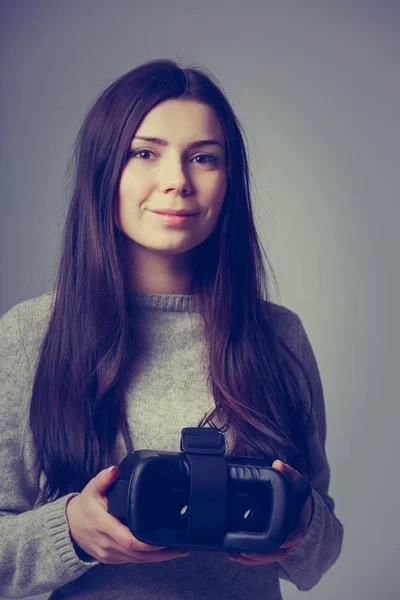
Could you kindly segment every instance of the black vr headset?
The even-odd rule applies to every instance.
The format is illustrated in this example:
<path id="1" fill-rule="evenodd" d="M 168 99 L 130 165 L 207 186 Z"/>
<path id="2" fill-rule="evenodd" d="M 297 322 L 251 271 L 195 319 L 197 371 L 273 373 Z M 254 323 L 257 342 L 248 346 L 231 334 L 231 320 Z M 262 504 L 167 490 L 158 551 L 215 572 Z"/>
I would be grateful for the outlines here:
<path id="1" fill-rule="evenodd" d="M 128 527 L 134 537 L 147 544 L 181 549 L 220 552 L 266 552 L 279 548 L 291 532 L 297 527 L 302 508 L 312 489 L 305 476 L 292 483 L 284 473 L 272 468 L 265 459 L 225 455 L 225 438 L 218 429 L 211 427 L 181 429 L 181 452 L 166 452 L 151 450 L 140 450 L 128 454 L 119 465 L 119 477 L 108 489 L 108 511 Z"/>

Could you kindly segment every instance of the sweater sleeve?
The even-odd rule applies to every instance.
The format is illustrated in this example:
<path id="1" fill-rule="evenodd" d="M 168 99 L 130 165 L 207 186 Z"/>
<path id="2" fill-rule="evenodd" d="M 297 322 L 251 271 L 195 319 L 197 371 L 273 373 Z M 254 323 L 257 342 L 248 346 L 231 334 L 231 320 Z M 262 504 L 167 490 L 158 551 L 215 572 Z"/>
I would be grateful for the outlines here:
<path id="1" fill-rule="evenodd" d="M 16 305 L 0 318 L 0 454 L 1 468 L 0 497 L 0 595 L 10 598 L 19 598 L 51 591 L 79 577 L 86 571 L 99 563 L 95 559 L 85 562 L 77 556 L 70 536 L 65 506 L 72 493 L 41 506 L 34 506 L 39 493 L 29 468 L 33 457 L 27 457 L 23 447 L 23 426 L 27 420 L 26 407 L 32 385 L 32 378 L 19 321 L 19 305 Z"/>
<path id="2" fill-rule="evenodd" d="M 312 465 L 315 472 L 311 481 L 312 491 L 313 511 L 306 536 L 296 550 L 283 561 L 276 563 L 278 576 L 295 584 L 299 591 L 307 591 L 313 588 L 337 560 L 341 552 L 343 537 L 343 526 L 334 513 L 335 501 L 328 494 L 330 479 L 330 469 L 325 451 L 326 435 L 326 421 L 323 388 L 315 356 L 311 344 L 300 319 L 297 315 L 298 323 L 300 359 L 310 380 L 313 397 L 313 425 L 307 433 L 307 437 Z M 301 388 L 309 399 L 309 393 L 303 377 Z M 310 407 L 307 403 L 308 412 Z"/>

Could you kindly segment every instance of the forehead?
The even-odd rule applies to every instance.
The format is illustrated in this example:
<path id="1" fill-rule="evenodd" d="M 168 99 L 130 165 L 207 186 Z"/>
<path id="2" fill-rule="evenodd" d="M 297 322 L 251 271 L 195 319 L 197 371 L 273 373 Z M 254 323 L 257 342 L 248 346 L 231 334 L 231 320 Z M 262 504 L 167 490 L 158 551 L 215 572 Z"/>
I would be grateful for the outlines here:
<path id="1" fill-rule="evenodd" d="M 202 102 L 191 99 L 169 99 L 159 104 L 150 111 L 145 117 L 136 131 L 136 135 L 156 136 L 173 141 L 175 139 L 183 139 L 187 140 L 195 138 L 210 137 L 215 137 L 223 143 L 224 139 L 223 131 L 219 121 L 218 115 L 212 107 Z"/>

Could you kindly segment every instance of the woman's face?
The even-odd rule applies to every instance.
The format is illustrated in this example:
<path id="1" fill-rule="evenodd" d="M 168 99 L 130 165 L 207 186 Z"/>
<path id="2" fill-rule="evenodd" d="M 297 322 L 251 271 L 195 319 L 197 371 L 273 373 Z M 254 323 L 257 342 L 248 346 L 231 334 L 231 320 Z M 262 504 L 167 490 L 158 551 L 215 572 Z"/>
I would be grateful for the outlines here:
<path id="1" fill-rule="evenodd" d="M 132 139 L 129 157 L 120 180 L 118 201 L 115 208 L 115 220 L 120 230 L 126 235 L 131 253 L 139 244 L 141 253 L 146 249 L 156 254 L 171 255 L 185 253 L 203 242 L 212 232 L 217 222 L 222 206 L 226 189 L 225 143 L 222 129 L 216 114 L 210 106 L 194 100 L 172 99 L 160 103 L 146 115 Z M 187 210 L 197 214 L 177 224 L 154 212 L 162 210 Z M 167 143 L 162 145 L 154 141 L 145 141 L 137 137 L 159 138 Z M 209 143 L 187 146 L 203 140 L 214 140 L 220 144 Z"/>

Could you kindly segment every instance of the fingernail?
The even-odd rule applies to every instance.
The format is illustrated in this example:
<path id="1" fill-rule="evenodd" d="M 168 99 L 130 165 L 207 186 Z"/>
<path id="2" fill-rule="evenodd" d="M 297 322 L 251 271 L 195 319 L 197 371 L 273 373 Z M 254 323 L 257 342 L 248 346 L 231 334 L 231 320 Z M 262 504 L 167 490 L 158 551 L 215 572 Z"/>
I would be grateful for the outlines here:
<path id="1" fill-rule="evenodd" d="M 108 474 L 116 468 L 115 466 L 113 466 L 109 467 L 108 469 L 106 469 L 105 473 Z"/>
<path id="2" fill-rule="evenodd" d="M 187 552 L 182 552 L 181 554 L 180 552 L 178 556 L 181 557 L 185 557 L 189 555 L 191 553 Z"/>

